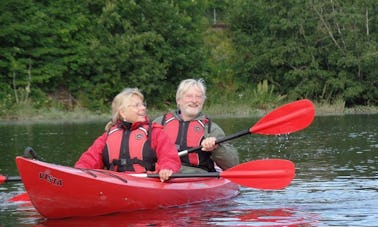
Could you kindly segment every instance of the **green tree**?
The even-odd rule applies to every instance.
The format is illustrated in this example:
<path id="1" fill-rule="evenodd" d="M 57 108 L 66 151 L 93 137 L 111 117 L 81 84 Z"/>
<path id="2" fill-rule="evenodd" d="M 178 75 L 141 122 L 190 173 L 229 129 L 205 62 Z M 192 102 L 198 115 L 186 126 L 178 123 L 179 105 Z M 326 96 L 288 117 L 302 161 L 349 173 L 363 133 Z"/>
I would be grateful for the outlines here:
<path id="1" fill-rule="evenodd" d="M 377 9 L 371 0 L 361 1 L 357 4 L 350 1 L 313 1 L 305 2 L 294 0 L 282 2 L 250 1 L 241 1 L 235 0 L 230 14 L 229 21 L 232 31 L 234 44 L 238 56 L 234 65 L 236 76 L 244 85 L 255 84 L 265 79 L 275 86 L 280 94 L 287 94 L 290 99 L 307 97 L 315 100 L 332 102 L 340 98 L 346 101 L 348 105 L 375 103 L 377 99 L 374 89 L 376 85 L 376 56 L 377 50 L 376 17 L 368 16 L 377 14 Z"/>
<path id="2" fill-rule="evenodd" d="M 144 93 L 148 101 L 156 105 L 174 101 L 174 91 L 180 79 L 188 77 L 200 76 L 206 64 L 206 56 L 203 50 L 202 40 L 203 22 L 203 5 L 195 1 L 146 1 L 106 1 L 97 5 L 94 9 L 100 9 L 91 13 L 92 21 L 92 37 L 89 41 L 89 55 L 91 60 L 89 73 L 77 77 L 76 83 L 82 86 L 76 88 L 79 99 L 94 110 L 110 102 L 113 96 L 125 87 L 139 87 Z"/>
<path id="3" fill-rule="evenodd" d="M 49 2 L 4 0 L 0 3 L 0 7 L 4 13 L 1 17 L 0 38 L 2 44 L 0 72 L 3 76 L 2 84 L 8 84 L 11 78 L 15 80 L 13 90 L 28 84 L 31 95 L 46 93 L 53 93 L 57 88 L 64 87 L 68 90 L 72 75 L 80 74 L 81 67 L 87 60 L 87 50 L 83 36 L 87 31 L 86 29 L 89 22 L 82 12 L 82 6 L 72 1 L 53 1 Z M 36 98 L 37 102 L 41 97 L 40 96 Z"/>
<path id="4" fill-rule="evenodd" d="M 157 103 L 173 102 L 175 87 L 182 78 L 206 76 L 206 53 L 203 46 L 203 32 L 205 28 L 204 12 L 207 2 L 187 0 L 183 1 L 121 0 L 115 1 L 85 0 L 77 2 L 72 0 L 38 1 L 29 0 L 20 2 L 15 0 L 5 0 L 0 2 L 1 17 L 0 33 L 1 49 L 0 57 L 1 89 L 0 98 L 10 103 L 18 97 L 19 90 L 30 93 L 34 104 L 41 102 L 41 98 L 47 100 L 46 96 L 62 91 L 66 92 L 76 100 L 78 105 L 95 110 L 109 109 L 109 103 L 115 94 L 125 87 L 140 87 L 148 100 Z"/>

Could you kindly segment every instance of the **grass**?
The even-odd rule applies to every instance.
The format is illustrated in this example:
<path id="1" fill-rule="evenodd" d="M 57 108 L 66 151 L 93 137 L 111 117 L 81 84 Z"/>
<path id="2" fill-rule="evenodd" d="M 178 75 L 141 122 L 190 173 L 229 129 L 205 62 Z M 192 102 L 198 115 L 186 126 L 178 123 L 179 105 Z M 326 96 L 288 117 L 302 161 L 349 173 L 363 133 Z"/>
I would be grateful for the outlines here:
<path id="1" fill-rule="evenodd" d="M 54 108 L 46 109 L 34 109 L 27 105 L 23 105 L 25 106 L 20 106 L 4 115 L 0 116 L 0 122 L 25 123 L 29 122 L 36 123 L 40 122 L 49 123 L 74 122 L 96 121 L 100 120 L 107 121 L 111 118 L 110 114 L 102 113 L 97 113 L 93 112 L 83 109 L 75 109 L 71 111 L 67 111 Z"/>
<path id="2" fill-rule="evenodd" d="M 51 109 L 34 109 L 27 106 L 20 106 L 16 109 L 8 112 L 7 114 L 0 116 L 0 122 L 18 123 L 33 122 L 31 123 L 45 122 L 50 123 L 73 122 L 100 121 L 108 121 L 111 117 L 110 111 L 107 113 L 99 113 L 93 112 L 83 109 L 75 109 L 71 111 L 65 111 L 53 108 Z M 251 105 L 244 103 L 240 103 L 238 104 L 228 105 L 214 104 L 204 107 L 204 112 L 213 118 L 229 118 L 252 117 L 262 117 L 280 105 L 272 106 L 264 108 L 257 108 Z M 360 106 L 352 108 L 345 108 L 343 102 L 339 102 L 334 104 L 322 103 L 315 103 L 316 116 L 339 115 L 354 114 L 378 114 L 378 106 Z M 152 119 L 166 112 L 168 110 L 159 110 L 150 108 L 148 112 L 151 119 Z"/>

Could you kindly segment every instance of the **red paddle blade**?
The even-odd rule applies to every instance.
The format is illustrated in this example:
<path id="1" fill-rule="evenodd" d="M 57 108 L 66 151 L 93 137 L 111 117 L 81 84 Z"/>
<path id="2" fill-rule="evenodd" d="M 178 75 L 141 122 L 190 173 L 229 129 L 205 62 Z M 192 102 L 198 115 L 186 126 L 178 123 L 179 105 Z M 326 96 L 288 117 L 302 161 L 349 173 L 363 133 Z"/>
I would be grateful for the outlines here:
<path id="1" fill-rule="evenodd" d="M 271 135 L 285 134 L 295 132 L 305 128 L 309 126 L 312 122 L 314 118 L 315 114 L 315 109 L 313 103 L 307 99 L 302 99 L 304 100 L 295 101 L 284 105 L 274 110 L 265 116 L 261 119 L 250 129 L 250 133 L 264 134 Z"/>
<path id="2" fill-rule="evenodd" d="M 288 160 L 280 159 L 267 159 L 263 160 L 259 160 L 247 162 L 233 167 L 224 171 L 220 173 L 220 176 L 228 179 L 231 181 L 239 184 L 246 187 L 268 190 L 282 189 L 289 185 L 293 179 L 295 175 L 295 167 L 294 163 Z"/>
<path id="3" fill-rule="evenodd" d="M 13 197 L 8 200 L 8 202 L 30 202 L 30 199 L 27 193 L 26 192 L 21 194 L 20 194 Z"/>

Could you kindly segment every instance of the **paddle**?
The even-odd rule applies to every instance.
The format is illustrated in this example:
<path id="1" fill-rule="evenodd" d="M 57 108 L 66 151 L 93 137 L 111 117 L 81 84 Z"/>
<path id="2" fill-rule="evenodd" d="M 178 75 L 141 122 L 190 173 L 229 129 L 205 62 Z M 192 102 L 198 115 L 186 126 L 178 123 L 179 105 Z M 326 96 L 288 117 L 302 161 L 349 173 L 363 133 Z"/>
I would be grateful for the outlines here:
<path id="1" fill-rule="evenodd" d="M 11 182 L 20 182 L 21 180 L 20 176 L 8 176 L 0 175 L 0 184 Z"/>
<path id="2" fill-rule="evenodd" d="M 9 176 L 1 175 L 0 173 L 0 185 L 4 183 L 13 182 L 19 182 L 21 181 L 21 177 L 19 176 Z M 41 160 L 37 155 L 35 151 L 30 147 L 27 147 L 24 151 L 24 157 L 30 157 L 36 159 Z"/>
<path id="3" fill-rule="evenodd" d="M 295 166 L 293 162 L 283 159 L 265 159 L 261 160 L 256 160 L 243 163 L 221 172 L 192 173 L 177 173 L 172 175 L 171 178 L 192 178 L 196 177 L 211 178 L 224 178 L 241 185 L 247 187 L 266 190 L 271 190 L 282 189 L 290 184 L 295 175 Z M 132 176 L 154 178 L 159 178 L 159 174 L 131 174 Z M 19 176 L 12 177 L 13 181 L 21 181 Z M 11 182 L 3 180 L 0 182 Z"/>
<path id="4" fill-rule="evenodd" d="M 195 173 L 191 174 L 179 173 L 171 175 L 171 178 L 188 178 L 201 177 L 208 178 L 206 177 L 217 178 L 222 177 L 240 185 L 247 187 L 264 190 L 276 190 L 284 188 L 290 184 L 295 175 L 295 167 L 294 163 L 288 160 L 280 159 L 265 159 L 263 160 L 258 160 L 246 162 L 233 167 L 222 172 Z M 26 202 L 30 201 L 29 195 L 25 192 L 9 199 L 8 202 Z M 21 181 L 21 177 L 17 176 L 7 177 L 0 175 L 0 183 Z M 160 178 L 159 174 L 130 174 L 139 177 Z"/>
<path id="5" fill-rule="evenodd" d="M 21 177 L 19 176 L 8 176 L 0 175 L 0 185 L 4 183 L 19 182 L 21 181 Z M 23 202 L 30 201 L 28 194 L 26 192 L 21 194 L 20 194 L 13 197 L 8 200 L 8 202 Z"/>
<path id="6" fill-rule="evenodd" d="M 233 167 L 222 172 L 194 173 L 180 173 L 174 174 L 169 178 L 182 178 L 205 177 L 203 178 L 212 177 L 217 178 L 221 177 L 243 186 L 253 188 L 267 190 L 275 190 L 284 188 L 290 184 L 295 175 L 295 167 L 294 163 L 288 160 L 282 159 L 266 159 L 262 160 L 258 160 L 246 162 Z M 130 174 L 138 177 L 159 178 L 159 174 Z"/>
<path id="7" fill-rule="evenodd" d="M 255 133 L 256 134 L 275 135 L 286 134 L 298 131 L 307 127 L 311 124 L 314 118 L 315 114 L 315 109 L 313 104 L 310 100 L 306 99 L 301 100 L 292 102 L 279 107 L 275 109 L 266 115 L 250 128 L 217 140 L 215 143 L 217 144 L 249 134 Z M 193 152 L 201 149 L 203 147 L 199 146 L 199 147 L 192 148 L 185 150 L 179 152 L 179 156 L 183 156 Z"/>

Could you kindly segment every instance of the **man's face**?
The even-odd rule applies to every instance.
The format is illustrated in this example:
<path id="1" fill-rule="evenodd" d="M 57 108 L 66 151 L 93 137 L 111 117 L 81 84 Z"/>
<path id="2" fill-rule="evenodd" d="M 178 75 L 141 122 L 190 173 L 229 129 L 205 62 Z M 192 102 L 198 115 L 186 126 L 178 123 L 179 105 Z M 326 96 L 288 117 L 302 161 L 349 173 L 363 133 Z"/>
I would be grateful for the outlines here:
<path id="1" fill-rule="evenodd" d="M 184 120 L 190 120 L 197 116 L 198 113 L 202 111 L 202 109 L 204 101 L 204 96 L 200 89 L 195 87 L 192 87 L 184 93 L 182 97 L 176 101 L 181 111 L 182 116 Z"/>

